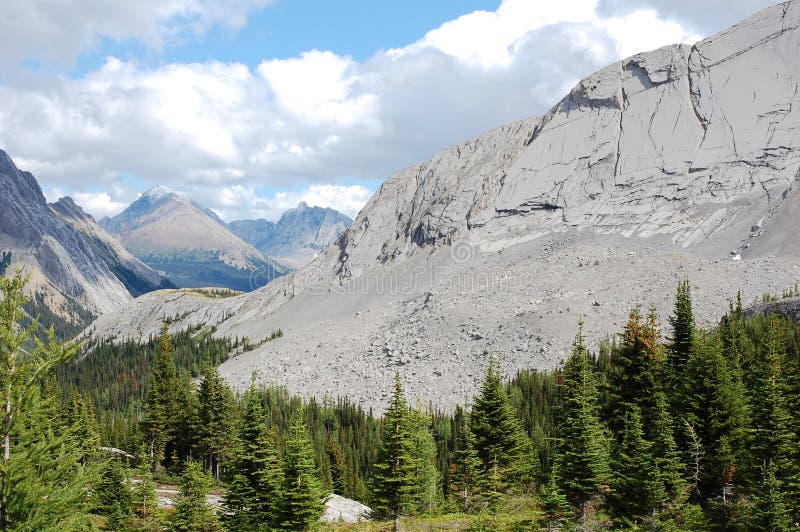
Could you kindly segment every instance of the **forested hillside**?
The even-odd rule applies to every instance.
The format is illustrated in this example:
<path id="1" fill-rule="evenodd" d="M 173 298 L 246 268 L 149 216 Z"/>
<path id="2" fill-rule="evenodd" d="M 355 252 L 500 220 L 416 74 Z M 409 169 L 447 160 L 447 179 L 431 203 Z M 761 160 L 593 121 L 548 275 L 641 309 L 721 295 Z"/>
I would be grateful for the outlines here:
<path id="1" fill-rule="evenodd" d="M 75 346 L 38 341 L 33 358 L 19 355 L 25 331 L 12 326 L 24 301 L 21 278 L 3 279 L 2 390 L 13 415 L 3 426 L 10 450 L 0 469 L 0 530 L 158 530 L 302 530 L 317 527 L 325 495 L 334 492 L 371 505 L 374 519 L 405 528 L 520 530 L 541 529 L 790 530 L 800 517 L 800 325 L 769 312 L 745 318 L 741 302 L 735 299 L 713 331 L 695 328 L 688 280 L 679 284 L 667 338 L 654 311 L 633 309 L 623 330 L 599 346 L 586 346 L 578 323 L 572 355 L 558 371 L 523 371 L 505 383 L 491 358 L 481 387 L 472 403 L 446 413 L 433 405 L 407 405 L 399 373 L 396 377 L 389 408 L 380 418 L 343 398 L 321 402 L 293 397 L 281 389 L 255 388 L 235 397 L 214 368 L 241 340 L 212 340 L 207 330 L 195 329 L 171 335 L 166 330 L 143 346 L 102 344 L 71 361 Z M 157 509 L 153 482 L 180 478 L 182 483 L 174 510 Z M 222 491 L 222 509 L 208 507 L 204 495 L 211 490 Z"/>

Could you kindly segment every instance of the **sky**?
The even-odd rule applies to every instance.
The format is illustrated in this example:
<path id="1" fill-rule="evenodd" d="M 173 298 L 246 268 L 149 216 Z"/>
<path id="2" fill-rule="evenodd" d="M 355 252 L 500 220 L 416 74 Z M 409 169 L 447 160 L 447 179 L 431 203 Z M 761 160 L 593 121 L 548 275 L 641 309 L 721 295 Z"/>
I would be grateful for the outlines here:
<path id="1" fill-rule="evenodd" d="M 20 167 L 35 174 L 50 202 L 68 194 L 97 219 L 120 212 L 146 189 L 158 184 L 186 193 L 228 221 L 251 218 L 275 219 L 300 202 L 334 208 L 354 217 L 384 180 L 401 169 L 425 160 L 438 151 L 500 125 L 548 111 L 583 77 L 621 58 L 669 44 L 691 43 L 724 29 L 774 2 L 755 0 L 435 0 L 114 0 L 0 0 L 0 145 Z"/>

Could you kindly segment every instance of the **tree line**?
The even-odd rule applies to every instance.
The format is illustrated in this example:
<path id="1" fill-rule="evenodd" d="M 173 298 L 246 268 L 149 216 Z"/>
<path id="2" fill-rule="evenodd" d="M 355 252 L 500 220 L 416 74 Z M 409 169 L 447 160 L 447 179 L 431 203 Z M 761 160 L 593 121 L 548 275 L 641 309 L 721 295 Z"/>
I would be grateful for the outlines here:
<path id="1" fill-rule="evenodd" d="M 504 382 L 497 359 L 490 359 L 482 385 L 472 403 L 451 411 L 407 405 L 401 377 L 396 374 L 387 411 L 380 418 L 343 398 L 321 402 L 291 396 L 283 389 L 253 387 L 236 396 L 220 378 L 213 355 L 203 365 L 204 347 L 218 354 L 231 345 L 210 343 L 199 329 L 171 335 L 166 328 L 142 348 L 98 346 L 111 361 L 101 363 L 92 353 L 65 364 L 75 346 L 38 341 L 39 359 L 52 361 L 18 373 L 5 370 L 1 382 L 19 388 L 18 374 L 31 374 L 25 401 L 6 400 L 27 412 L 9 424 L 10 457 L 0 470 L 0 526 L 0 530 L 37 530 L 94 527 L 124 530 L 299 530 L 316 528 L 326 495 L 335 492 L 371 505 L 373 518 L 394 521 L 396 529 L 413 516 L 457 515 L 485 529 L 548 528 L 686 530 L 790 530 L 800 518 L 800 326 L 773 313 L 745 319 L 740 297 L 731 304 L 718 326 L 708 331 L 695 326 L 689 282 L 680 282 L 666 339 L 654 311 L 632 310 L 622 332 L 590 351 L 579 323 L 571 354 L 562 366 L 550 371 L 524 371 Z M 130 380 L 90 374 L 103 363 L 111 376 L 114 360 L 136 360 L 147 352 L 146 386 L 122 392 Z M 180 480 L 180 495 L 172 512 L 159 511 L 154 501 L 154 481 Z M 3 281 L 3 311 L 10 335 L 15 331 L 13 301 L 21 301 L 21 282 Z M 118 446 L 137 457 L 129 460 L 108 457 L 100 448 Z M 0 341 L 7 368 L 29 360 L 7 361 L 16 344 Z M 205 503 L 211 489 L 221 492 L 221 508 L 216 511 Z M 59 464 L 42 472 L 41 452 Z M 113 402 L 108 393 L 112 381 L 119 385 Z M 55 366 L 60 379 L 46 376 Z M 187 349 L 177 357 L 176 344 Z"/>

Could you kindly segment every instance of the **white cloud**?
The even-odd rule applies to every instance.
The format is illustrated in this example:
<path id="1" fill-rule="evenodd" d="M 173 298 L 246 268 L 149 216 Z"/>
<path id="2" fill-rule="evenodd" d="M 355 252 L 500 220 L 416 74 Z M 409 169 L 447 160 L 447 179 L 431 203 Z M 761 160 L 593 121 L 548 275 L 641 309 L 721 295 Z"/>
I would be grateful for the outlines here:
<path id="1" fill-rule="evenodd" d="M 304 202 L 311 206 L 325 207 L 335 209 L 354 218 L 373 193 L 369 189 L 361 185 L 314 184 L 298 191 L 281 191 L 267 197 L 257 195 L 254 189 L 239 185 L 227 187 L 215 192 L 210 190 L 196 190 L 190 194 L 204 205 L 208 205 L 222 218 L 227 221 L 261 218 L 276 221 L 286 210 L 296 207 L 299 203 Z"/>
<path id="2" fill-rule="evenodd" d="M 43 74 L 27 76 L 0 87 L 0 146 L 48 186 L 81 191 L 88 180 L 98 188 L 117 187 L 126 174 L 186 191 L 228 219 L 262 215 L 271 218 L 305 198 L 311 203 L 328 204 L 354 215 L 369 196 L 363 187 L 339 187 L 341 179 L 381 179 L 452 144 L 509 121 L 546 112 L 581 78 L 625 55 L 676 42 L 690 42 L 698 38 L 680 19 L 666 19 L 657 0 L 649 4 L 605 6 L 606 0 L 567 0 L 557 3 L 505 0 L 495 12 L 475 12 L 444 24 L 404 48 L 381 52 L 362 62 L 327 51 L 312 50 L 290 59 L 266 59 L 255 69 L 235 63 L 168 64 L 149 68 L 111 57 L 97 70 L 77 79 Z M 212 25 L 235 26 L 266 0 L 238 0 L 230 13 L 209 0 L 174 0 L 156 3 L 149 0 L 132 9 L 130 24 L 121 29 L 95 18 L 97 26 L 121 39 L 130 34 L 155 43 L 176 31 L 203 31 Z M 265 187 L 303 191 L 256 200 L 253 191 Z M 129 192 L 108 197 L 112 203 L 136 198 Z M 111 209 L 109 201 L 97 204 L 97 213 Z M 146 12 L 149 18 L 139 24 L 136 17 Z M 46 0 L 34 0 L 31 10 Z"/>
<path id="3" fill-rule="evenodd" d="M 214 0 L 147 0 L 125 1 L 90 0 L 14 0 L 3 3 L 0 19 L 0 64 L 12 65 L 21 60 L 34 58 L 47 62 L 70 64 L 81 52 L 94 47 L 103 36 L 119 42 L 131 39 L 136 40 L 151 48 L 158 49 L 167 42 L 190 35 L 204 34 L 214 27 L 235 30 L 244 26 L 250 13 L 268 5 L 273 0 L 228 0 L 221 2 Z"/>

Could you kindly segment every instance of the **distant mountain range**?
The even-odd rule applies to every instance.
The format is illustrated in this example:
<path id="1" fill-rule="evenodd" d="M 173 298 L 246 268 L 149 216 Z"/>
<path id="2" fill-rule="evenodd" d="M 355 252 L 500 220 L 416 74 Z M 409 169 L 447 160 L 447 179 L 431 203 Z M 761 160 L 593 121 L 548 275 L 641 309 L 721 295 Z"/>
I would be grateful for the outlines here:
<path id="1" fill-rule="evenodd" d="M 177 287 L 225 287 L 242 291 L 249 291 L 264 285 L 273 279 L 288 272 L 290 268 L 267 257 L 261 252 L 231 232 L 223 221 L 212 211 L 198 204 L 185 195 L 157 185 L 147 191 L 121 213 L 111 218 L 104 218 L 99 222 L 108 232 L 116 236 L 125 247 L 145 263 L 160 271 Z"/>
<path id="2" fill-rule="evenodd" d="M 324 249 L 334 244 L 354 220 L 332 208 L 310 207 L 302 201 L 297 208 L 287 210 L 276 223 L 262 219 L 233 221 L 228 225 L 229 229 L 243 240 L 251 244 L 267 256 L 297 269 L 301 268 L 313 260 Z"/>
<path id="3" fill-rule="evenodd" d="M 47 321 L 67 328 L 80 326 L 93 316 L 115 309 L 144 293 L 161 288 L 171 288 L 172 284 L 151 268 L 139 261 L 103 229 L 70 198 L 62 198 L 56 203 L 48 204 L 33 174 L 18 169 L 6 152 L 0 150 L 0 273 L 7 273 L 19 267 L 31 274 L 31 285 L 36 313 L 47 312 Z"/>

